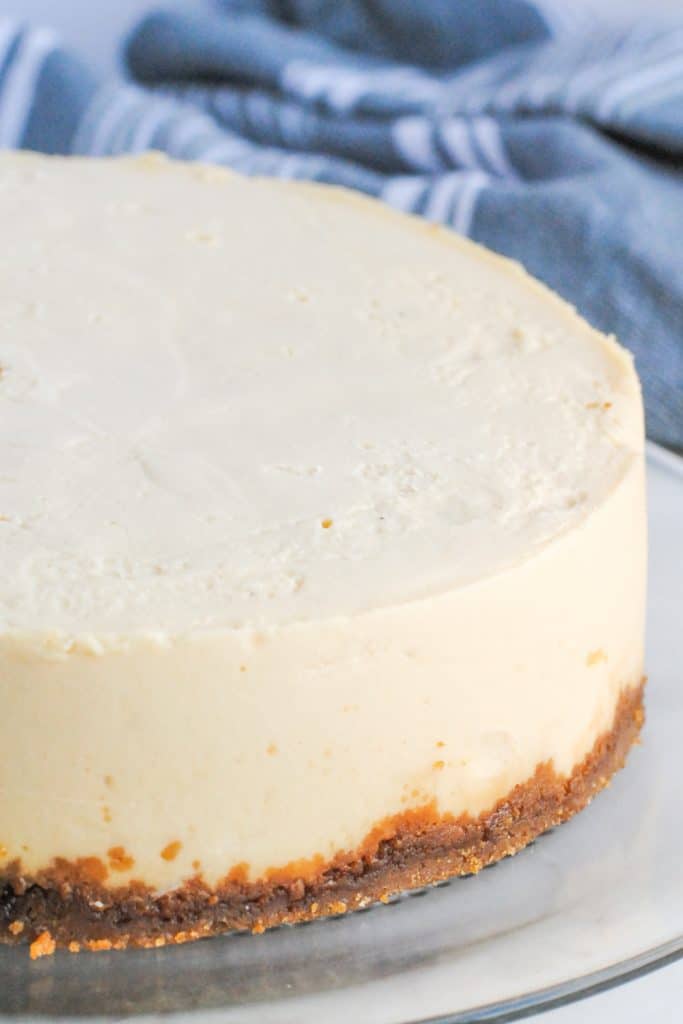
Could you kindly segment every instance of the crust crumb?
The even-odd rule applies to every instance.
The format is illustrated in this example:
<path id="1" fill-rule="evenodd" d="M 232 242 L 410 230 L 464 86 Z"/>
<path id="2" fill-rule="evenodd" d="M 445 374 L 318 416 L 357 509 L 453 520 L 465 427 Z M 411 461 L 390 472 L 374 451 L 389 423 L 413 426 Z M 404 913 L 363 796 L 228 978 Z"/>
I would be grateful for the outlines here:
<path id="1" fill-rule="evenodd" d="M 69 952 L 74 953 L 79 953 L 81 950 L 81 944 L 76 941 L 71 941 L 68 945 Z"/>
<path id="2" fill-rule="evenodd" d="M 172 941 L 176 944 L 182 944 L 193 941 L 202 937 L 205 933 L 199 930 L 190 930 L 186 931 L 179 931 L 172 936 Z"/>
<path id="3" fill-rule="evenodd" d="M 586 663 L 588 667 L 591 667 L 602 662 L 606 662 L 608 660 L 607 655 L 603 649 L 597 649 L 596 650 L 589 652 L 586 658 Z"/>
<path id="4" fill-rule="evenodd" d="M 23 922 L 19 921 L 13 921 L 8 927 L 9 932 L 14 936 L 17 936 L 23 932 L 25 926 Z"/>
<path id="5" fill-rule="evenodd" d="M 50 956 L 54 954 L 56 948 L 56 944 L 50 932 L 45 930 L 31 943 L 29 951 L 31 960 L 35 960 L 46 956 Z"/>
<path id="6" fill-rule="evenodd" d="M 442 760 L 436 760 L 433 764 L 432 766 L 434 770 L 442 770 L 445 766 L 445 762 Z"/>
<path id="7" fill-rule="evenodd" d="M 106 866 L 99 858 L 100 857 L 81 857 L 74 862 L 76 875 L 74 877 L 81 877 L 87 879 L 97 885 L 101 885 L 106 881 L 109 872 Z M 62 869 L 61 874 L 67 879 L 73 876 L 73 869 L 69 862 L 61 858 L 57 858 L 56 862 Z"/>
<path id="8" fill-rule="evenodd" d="M 133 857 L 128 854 L 122 846 L 116 846 L 109 849 L 108 853 L 109 863 L 112 870 L 119 871 L 128 871 L 133 867 L 135 862 Z"/>
<path id="9" fill-rule="evenodd" d="M 179 853 L 182 847 L 182 842 L 176 840 L 167 844 L 167 845 L 160 853 L 161 858 L 169 862 L 175 860 Z"/>

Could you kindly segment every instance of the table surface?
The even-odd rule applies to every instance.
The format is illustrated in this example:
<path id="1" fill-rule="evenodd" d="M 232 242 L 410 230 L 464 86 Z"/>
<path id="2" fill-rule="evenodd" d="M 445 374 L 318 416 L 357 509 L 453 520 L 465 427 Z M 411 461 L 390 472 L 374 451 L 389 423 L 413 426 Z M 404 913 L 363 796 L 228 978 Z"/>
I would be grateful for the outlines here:
<path id="1" fill-rule="evenodd" d="M 114 74 L 119 70 L 118 59 L 119 42 L 126 31 L 144 11 L 160 6 L 169 6 L 168 0 L 121 0 L 98 2 L 94 0 L 0 0 L 0 14 L 11 14 L 33 22 L 52 26 L 94 66 L 106 74 Z M 683 959 L 628 983 L 576 1003 L 541 1014 L 536 1018 L 544 1024 L 641 1024 L 646 1020 L 657 1021 L 661 1024 L 673 1024 L 683 1018 Z M 602 9 L 610 5 L 622 11 L 626 8 L 653 10 L 681 10 L 681 0 L 602 0 Z M 182 5 L 186 9 L 205 7 L 203 0 L 186 0 Z"/>

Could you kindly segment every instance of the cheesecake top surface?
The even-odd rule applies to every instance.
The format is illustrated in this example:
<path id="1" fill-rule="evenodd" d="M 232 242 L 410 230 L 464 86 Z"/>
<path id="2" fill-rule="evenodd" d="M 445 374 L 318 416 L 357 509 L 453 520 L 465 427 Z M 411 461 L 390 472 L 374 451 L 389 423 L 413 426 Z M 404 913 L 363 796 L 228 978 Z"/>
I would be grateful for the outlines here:
<path id="1" fill-rule="evenodd" d="M 243 178 L 221 170 L 171 162 L 154 155 L 133 159 L 90 161 L 13 154 L 0 157 L 0 214 L 6 239 L 0 257 L 0 632 L 66 634 L 181 633 L 220 628 L 257 628 L 342 616 L 420 599 L 506 571 L 581 523 L 613 491 L 642 449 L 642 401 L 630 357 L 513 264 L 445 231 L 337 189 Z"/>

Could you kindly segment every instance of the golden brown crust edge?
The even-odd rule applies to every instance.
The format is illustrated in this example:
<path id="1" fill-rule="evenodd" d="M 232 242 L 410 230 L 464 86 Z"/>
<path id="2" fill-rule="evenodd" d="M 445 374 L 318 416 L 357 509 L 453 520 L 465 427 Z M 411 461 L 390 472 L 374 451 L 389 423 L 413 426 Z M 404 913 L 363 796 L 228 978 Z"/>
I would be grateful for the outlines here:
<path id="1" fill-rule="evenodd" d="M 60 861 L 31 879 L 22 875 L 20 862 L 13 862 L 0 878 L 0 941 L 13 944 L 30 942 L 32 957 L 43 956 L 59 948 L 96 950 L 163 946 L 234 930 L 262 931 L 270 927 L 344 913 L 388 898 L 397 893 L 476 871 L 506 856 L 516 853 L 543 832 L 566 820 L 587 805 L 622 766 L 644 723 L 643 683 L 622 692 L 611 729 L 600 736 L 587 756 L 568 777 L 559 776 L 548 762 L 538 766 L 533 776 L 477 819 L 438 814 L 434 804 L 388 818 L 376 825 L 357 850 L 338 854 L 332 862 L 309 862 L 270 872 L 263 880 L 250 882 L 239 867 L 213 890 L 198 876 L 172 892 L 157 897 L 147 886 L 135 882 L 117 889 L 106 888 L 88 868 L 89 860 L 76 865 Z"/>

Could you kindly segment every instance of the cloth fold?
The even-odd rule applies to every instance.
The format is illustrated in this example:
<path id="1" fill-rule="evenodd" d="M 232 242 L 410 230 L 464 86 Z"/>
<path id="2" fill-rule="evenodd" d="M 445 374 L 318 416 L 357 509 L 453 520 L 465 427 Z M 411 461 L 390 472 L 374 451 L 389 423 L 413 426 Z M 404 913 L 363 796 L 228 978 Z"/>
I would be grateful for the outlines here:
<path id="1" fill-rule="evenodd" d="M 649 436 L 683 449 L 683 18 L 613 22 L 596 14 L 587 2 L 551 0 L 348 0 L 222 0 L 190 12 L 182 6 L 156 10 L 134 27 L 124 47 L 131 82 L 100 82 L 80 56 L 68 53 L 51 33 L 0 20 L 0 147 L 22 146 L 47 152 L 104 155 L 160 149 L 175 157 L 221 163 L 246 173 L 318 180 L 360 189 L 407 211 L 440 221 L 517 260 L 572 302 L 597 327 L 615 334 L 634 352 L 644 386 Z"/>

